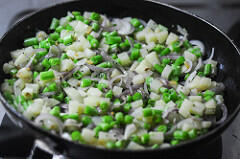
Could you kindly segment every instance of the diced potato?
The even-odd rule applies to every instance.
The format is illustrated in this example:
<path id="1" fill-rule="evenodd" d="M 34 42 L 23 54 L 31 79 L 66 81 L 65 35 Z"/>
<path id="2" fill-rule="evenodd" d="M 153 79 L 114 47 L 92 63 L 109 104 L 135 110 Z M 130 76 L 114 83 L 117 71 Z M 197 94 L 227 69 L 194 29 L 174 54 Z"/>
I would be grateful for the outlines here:
<path id="1" fill-rule="evenodd" d="M 172 101 L 169 101 L 166 105 L 166 108 L 173 108 L 177 105 Z"/>
<path id="2" fill-rule="evenodd" d="M 78 52 L 79 51 L 83 51 L 88 48 L 88 49 L 92 47 L 91 46 L 89 42 L 84 36 L 81 36 L 76 38 L 80 41 L 79 45 L 80 43 L 79 48 Z"/>
<path id="3" fill-rule="evenodd" d="M 209 100 L 209 101 L 205 103 L 205 114 L 210 115 L 214 115 L 216 111 L 216 103 L 214 99 L 213 99 Z"/>
<path id="4" fill-rule="evenodd" d="M 149 97 L 151 98 L 149 99 L 158 100 L 159 100 L 161 96 L 153 92 L 151 92 Z"/>
<path id="5" fill-rule="evenodd" d="M 60 38 L 63 39 L 68 36 L 72 35 L 73 37 L 74 33 L 75 32 L 63 29 L 60 34 Z"/>
<path id="6" fill-rule="evenodd" d="M 167 41 L 166 39 L 166 44 L 169 45 L 170 45 L 175 42 L 178 41 L 179 37 L 175 34 L 171 32 L 168 36 Z"/>
<path id="7" fill-rule="evenodd" d="M 70 78 L 67 82 L 68 82 L 70 86 L 75 87 L 80 86 L 81 82 L 78 80 L 74 78 Z"/>
<path id="8" fill-rule="evenodd" d="M 27 99 L 32 99 L 33 97 L 33 93 L 34 95 L 33 90 L 33 88 L 29 87 L 25 87 L 22 91 L 22 95 Z"/>
<path id="9" fill-rule="evenodd" d="M 182 126 L 181 130 L 184 131 L 189 131 L 193 129 L 194 127 L 193 128 L 193 124 L 194 123 L 186 122 L 182 124 Z"/>
<path id="10" fill-rule="evenodd" d="M 1 91 L 4 92 L 8 92 L 13 93 L 13 88 L 6 80 L 5 82 L 1 84 Z"/>
<path id="11" fill-rule="evenodd" d="M 190 115 L 190 110 L 192 109 L 193 105 L 194 104 L 190 101 L 186 99 L 185 99 L 182 104 L 179 110 L 179 112 L 183 117 L 188 118 Z"/>
<path id="12" fill-rule="evenodd" d="M 158 93 L 159 93 L 160 86 L 161 88 L 162 86 L 163 85 L 161 81 L 156 79 L 153 79 L 150 84 L 150 88 L 153 92 Z"/>
<path id="13" fill-rule="evenodd" d="M 189 96 L 189 100 L 193 102 L 196 101 L 201 102 L 202 100 L 202 96 Z"/>
<path id="14" fill-rule="evenodd" d="M 144 147 L 132 141 L 128 144 L 127 149 L 134 150 L 141 150 L 146 149 Z"/>
<path id="15" fill-rule="evenodd" d="M 140 51 L 141 56 L 144 57 L 149 54 L 148 53 L 148 52 L 146 48 L 141 48 Z"/>
<path id="16" fill-rule="evenodd" d="M 139 62 L 138 61 L 134 61 L 129 70 L 130 71 L 134 71 L 139 64 Z"/>
<path id="17" fill-rule="evenodd" d="M 200 91 L 206 90 L 211 87 L 211 79 L 206 77 L 202 77 L 196 76 L 193 80 L 189 85 L 189 88 L 192 89 L 196 88 L 199 92 Z"/>
<path id="18" fill-rule="evenodd" d="M 77 22 L 75 26 L 70 22 L 71 23 L 69 24 L 74 26 L 74 31 L 78 33 L 78 37 L 80 35 L 84 35 L 87 31 L 89 26 L 86 24 L 80 21 L 77 21 Z"/>
<path id="19" fill-rule="evenodd" d="M 152 42 L 156 43 L 158 40 L 156 34 L 152 32 L 151 32 L 147 34 L 145 34 L 145 39 L 147 44 L 150 44 L 148 43 Z"/>
<path id="20" fill-rule="evenodd" d="M 85 105 L 76 100 L 70 100 L 69 102 L 68 113 L 71 114 L 77 114 L 81 115 L 83 113 L 85 106 Z"/>
<path id="21" fill-rule="evenodd" d="M 62 72 L 66 72 L 71 71 L 74 67 L 74 62 L 72 60 L 68 59 L 65 59 L 61 61 L 60 67 L 60 71 Z"/>
<path id="22" fill-rule="evenodd" d="M 38 99 L 40 98 L 36 99 L 35 99 L 32 104 L 30 104 L 26 110 L 25 110 L 23 114 L 26 118 L 31 119 L 34 117 L 38 116 L 42 110 L 44 103 L 43 99 Z"/>
<path id="23" fill-rule="evenodd" d="M 83 128 L 85 129 L 82 129 L 82 134 L 81 132 L 83 140 L 87 143 L 89 144 L 93 144 L 96 143 L 97 139 L 95 137 L 95 132 L 92 130 L 87 128 Z"/>
<path id="24" fill-rule="evenodd" d="M 136 128 L 135 124 L 130 124 L 126 126 L 124 134 L 124 139 L 128 139 L 131 135 L 137 131 L 137 126 Z"/>
<path id="25" fill-rule="evenodd" d="M 110 99 L 108 98 L 99 97 L 95 96 L 89 96 L 85 98 L 84 98 L 83 102 L 85 105 L 96 106 L 100 105 L 101 102 L 108 102 L 106 103 L 110 104 Z"/>
<path id="26" fill-rule="evenodd" d="M 156 64 L 160 64 L 159 59 L 156 53 L 157 52 L 152 52 L 146 56 L 145 59 L 153 66 Z"/>
<path id="27" fill-rule="evenodd" d="M 197 59 L 197 57 L 193 54 L 186 50 L 185 52 L 184 50 L 184 58 L 187 59 L 192 60 L 190 61 L 195 62 Z"/>
<path id="28" fill-rule="evenodd" d="M 29 59 L 25 54 L 21 54 L 21 55 L 17 57 L 14 63 L 15 66 L 22 67 L 26 65 Z"/>
<path id="29" fill-rule="evenodd" d="M 83 102 L 83 98 L 77 89 L 70 87 L 66 87 L 68 88 L 64 88 L 64 90 L 68 97 L 72 100 L 76 100 L 81 103 Z"/>
<path id="30" fill-rule="evenodd" d="M 163 110 L 165 109 L 166 105 L 166 104 L 163 100 L 159 100 L 155 102 L 155 106 L 152 108 L 156 109 L 164 111 Z"/>
<path id="31" fill-rule="evenodd" d="M 202 104 L 202 103 L 198 101 L 194 101 L 193 104 L 194 102 L 194 107 L 191 107 L 193 108 L 189 111 L 193 114 L 202 116 L 205 108 L 204 104 Z"/>
<path id="32" fill-rule="evenodd" d="M 90 58 L 96 55 L 96 51 L 95 53 L 94 51 L 87 48 L 86 50 L 85 48 L 84 54 L 86 58 Z"/>
<path id="33" fill-rule="evenodd" d="M 151 144 L 162 144 L 164 140 L 164 136 L 163 132 L 149 132 L 150 139 L 149 142 Z"/>
<path id="34" fill-rule="evenodd" d="M 141 98 L 140 100 L 135 101 L 131 103 L 132 109 L 137 109 L 135 108 L 142 107 L 143 106 L 143 102 Z"/>
<path id="35" fill-rule="evenodd" d="M 212 122 L 210 121 L 202 121 L 201 126 L 202 124 L 202 127 L 206 129 L 206 128 L 210 128 L 212 124 Z"/>
<path id="36" fill-rule="evenodd" d="M 145 58 L 136 68 L 135 70 L 138 74 L 145 73 L 148 69 L 152 68 L 152 66 Z"/>
<path id="37" fill-rule="evenodd" d="M 144 81 L 144 76 L 141 74 L 137 74 L 139 75 L 134 76 L 132 80 L 133 84 L 135 85 L 144 83 L 145 79 Z"/>
<path id="38" fill-rule="evenodd" d="M 172 68 L 170 65 L 166 65 L 165 68 L 164 68 L 162 73 L 161 76 L 162 77 L 166 79 L 168 79 L 173 69 Z"/>
<path id="39" fill-rule="evenodd" d="M 84 75 L 89 75 L 91 73 L 89 68 L 88 67 L 84 65 L 85 66 L 81 66 L 79 70 L 80 70 L 80 72 Z"/>
<path id="40" fill-rule="evenodd" d="M 11 51 L 10 54 L 13 59 L 14 60 L 18 58 L 21 54 L 24 54 L 24 49 L 19 49 L 17 50 Z"/>
<path id="41" fill-rule="evenodd" d="M 8 63 L 4 63 L 3 67 L 3 71 L 8 74 L 9 72 L 10 74 L 10 70 L 14 68 L 14 66 L 12 64 Z"/>
<path id="42" fill-rule="evenodd" d="M 169 31 L 165 30 L 157 33 L 155 33 L 157 37 L 158 43 L 163 44 L 166 40 L 168 36 L 168 32 Z"/>
<path id="43" fill-rule="evenodd" d="M 129 57 L 127 52 L 125 52 L 117 55 L 120 60 L 122 65 L 125 66 L 127 66 L 131 64 L 131 61 Z"/>
<path id="44" fill-rule="evenodd" d="M 100 97 L 102 94 L 102 92 L 97 88 L 91 87 L 87 92 L 88 95 L 91 96 L 96 96 Z"/>
<path id="45" fill-rule="evenodd" d="M 147 50 L 148 51 L 154 50 L 152 49 L 157 45 L 153 42 L 152 42 L 148 43 L 149 44 L 145 47 Z"/>
<path id="46" fill-rule="evenodd" d="M 112 91 L 113 91 L 114 96 L 120 96 L 122 92 L 123 88 L 122 87 L 114 86 Z"/>
<path id="47" fill-rule="evenodd" d="M 25 67 L 23 68 L 22 68 L 18 71 L 16 76 L 24 81 L 24 82 L 29 83 L 32 81 L 32 73 L 30 69 Z"/>
<path id="48" fill-rule="evenodd" d="M 24 49 L 24 54 L 29 58 L 34 55 L 35 51 L 34 51 L 33 47 L 28 47 Z"/>
<path id="49" fill-rule="evenodd" d="M 131 115 L 136 119 L 138 120 L 142 120 L 143 119 L 142 108 L 143 107 L 139 107 L 133 111 Z"/>
<path id="50" fill-rule="evenodd" d="M 66 51 L 67 56 L 71 58 L 72 59 L 79 59 L 84 57 L 86 55 L 82 52 L 78 52 L 71 50 L 67 50 L 67 53 Z"/>
<path id="51" fill-rule="evenodd" d="M 145 30 L 141 30 L 143 31 L 140 31 L 135 34 L 135 38 L 139 41 L 144 41 L 145 39 Z"/>
<path id="52" fill-rule="evenodd" d="M 100 145 L 104 145 L 109 141 L 116 141 L 117 140 L 115 136 L 114 135 L 114 134 L 109 133 L 100 131 L 99 133 L 98 140 L 98 141 Z"/>
<path id="53" fill-rule="evenodd" d="M 176 91 L 179 93 L 181 92 L 185 95 L 188 95 L 190 93 L 190 89 L 187 87 L 181 86 L 183 85 L 178 84 Z"/>

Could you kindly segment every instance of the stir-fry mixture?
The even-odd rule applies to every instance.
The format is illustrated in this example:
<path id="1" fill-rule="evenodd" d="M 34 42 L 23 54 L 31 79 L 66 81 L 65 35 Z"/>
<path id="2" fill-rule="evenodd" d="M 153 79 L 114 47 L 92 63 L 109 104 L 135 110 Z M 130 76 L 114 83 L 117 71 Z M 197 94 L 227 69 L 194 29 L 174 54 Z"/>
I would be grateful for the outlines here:
<path id="1" fill-rule="evenodd" d="M 217 72 L 217 62 L 212 59 L 214 55 L 214 48 L 209 52 L 211 56 L 207 58 L 206 51 L 203 42 L 196 40 L 188 40 L 187 30 L 177 25 L 177 32 L 172 32 L 166 27 L 151 20 L 147 22 L 140 19 L 127 17 L 120 19 L 115 18 L 109 19 L 104 15 L 93 12 L 83 12 L 74 11 L 68 12 L 66 16 L 59 19 L 53 18 L 48 31 L 38 31 L 34 37 L 25 39 L 23 43 L 24 48 L 10 52 L 12 60 L 4 64 L 3 71 L 11 76 L 0 86 L 6 100 L 18 111 L 35 124 L 67 139 L 84 144 L 88 144 L 111 149 L 152 149 L 173 146 L 185 141 L 193 139 L 205 133 L 211 128 L 223 122 L 226 118 L 227 110 L 223 102 L 222 92 L 224 89 L 224 85 L 213 80 Z M 217 112 L 221 113 L 217 119 Z"/>

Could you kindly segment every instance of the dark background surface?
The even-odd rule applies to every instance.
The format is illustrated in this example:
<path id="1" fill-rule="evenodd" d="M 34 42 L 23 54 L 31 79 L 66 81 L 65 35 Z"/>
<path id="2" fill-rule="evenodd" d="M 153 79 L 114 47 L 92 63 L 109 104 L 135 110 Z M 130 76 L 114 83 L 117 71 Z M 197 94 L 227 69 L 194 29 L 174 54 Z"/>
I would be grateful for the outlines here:
<path id="1" fill-rule="evenodd" d="M 200 16 L 214 24 L 220 29 L 229 35 L 233 39 L 236 41 L 234 42 L 240 44 L 240 0 L 168 0 L 159 0 L 162 2 L 168 3 L 183 9 L 187 10 Z M 15 15 L 21 12 L 28 10 L 41 8 L 46 6 L 65 1 L 68 0 L 0 0 L 0 38 L 4 34 L 12 20 Z M 223 148 L 222 159 L 240 159 L 240 113 L 233 123 L 225 132 L 222 136 Z M 0 107 L 0 124 L 4 113 L 4 110 Z"/>

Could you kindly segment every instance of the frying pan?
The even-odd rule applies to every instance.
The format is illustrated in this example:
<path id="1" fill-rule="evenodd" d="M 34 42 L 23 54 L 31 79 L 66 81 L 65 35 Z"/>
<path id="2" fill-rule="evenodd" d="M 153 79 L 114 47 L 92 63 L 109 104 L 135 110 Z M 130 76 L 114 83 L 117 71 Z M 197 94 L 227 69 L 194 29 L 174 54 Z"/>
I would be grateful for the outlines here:
<path id="1" fill-rule="evenodd" d="M 216 81 L 220 81 L 224 83 L 226 87 L 224 98 L 228 109 L 228 117 L 225 122 L 203 135 L 193 140 L 187 141 L 176 146 L 162 149 L 134 151 L 132 150 L 109 150 L 86 145 L 78 144 L 64 139 L 56 135 L 50 133 L 36 126 L 25 118 L 19 113 L 15 111 L 11 105 L 9 105 L 3 97 L 2 92 L 0 94 L 0 99 L 8 114 L 12 121 L 25 130 L 31 133 L 34 137 L 43 141 L 48 145 L 50 149 L 57 153 L 65 155 L 71 158 L 96 158 L 100 159 L 121 158 L 148 158 L 152 157 L 171 158 L 172 155 L 185 154 L 186 157 L 194 149 L 201 148 L 221 135 L 222 132 L 226 129 L 236 116 L 240 109 L 240 81 L 240 55 L 238 49 L 226 35 L 210 23 L 192 14 L 169 5 L 149 0 L 142 1 L 118 0 L 114 1 L 110 0 L 79 0 L 55 5 L 32 14 L 19 22 L 9 29 L 9 30 L 3 37 L 0 42 L 0 52 L 1 56 L 0 61 L 0 66 L 2 67 L 4 63 L 10 60 L 10 56 L 9 52 L 22 47 L 23 39 L 34 36 L 37 30 L 43 30 L 47 31 L 52 18 L 54 17 L 59 18 L 66 15 L 67 11 L 81 10 L 81 12 L 86 11 L 93 11 L 105 14 L 111 17 L 124 17 L 128 16 L 140 18 L 144 20 L 152 19 L 158 23 L 165 25 L 173 32 L 175 28 L 172 26 L 179 24 L 188 30 L 189 34 L 189 39 L 198 39 L 204 42 L 206 49 L 207 57 L 209 55 L 213 46 L 215 49 L 215 54 L 214 59 L 220 63 L 220 67 Z M 0 82 L 3 82 L 3 79 L 7 78 L 2 69 L 0 69 Z"/>

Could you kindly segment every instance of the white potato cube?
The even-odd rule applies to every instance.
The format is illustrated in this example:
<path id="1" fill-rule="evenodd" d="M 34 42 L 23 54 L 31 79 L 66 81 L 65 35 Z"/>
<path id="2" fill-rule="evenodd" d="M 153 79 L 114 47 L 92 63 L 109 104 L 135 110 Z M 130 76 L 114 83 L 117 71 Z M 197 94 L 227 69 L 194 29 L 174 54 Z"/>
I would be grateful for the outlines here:
<path id="1" fill-rule="evenodd" d="M 74 88 L 70 87 L 66 87 L 65 89 L 64 87 L 64 90 L 68 97 L 72 100 L 76 100 L 80 102 L 81 104 L 83 102 L 83 98 L 78 90 Z"/>
<path id="2" fill-rule="evenodd" d="M 193 102 L 196 101 L 201 102 L 202 100 L 202 96 L 189 96 L 189 100 Z"/>
<path id="3" fill-rule="evenodd" d="M 166 39 L 166 44 L 169 45 L 170 45 L 175 42 L 178 41 L 179 37 L 175 34 L 171 32 L 168 36 L 167 41 Z"/>
<path id="4" fill-rule="evenodd" d="M 102 94 L 102 93 L 98 88 L 90 87 L 92 88 L 88 89 L 87 94 L 90 96 L 96 96 L 100 97 Z"/>
<path id="5" fill-rule="evenodd" d="M 144 76 L 141 74 L 137 74 L 139 75 L 134 76 L 132 80 L 132 83 L 135 85 L 144 83 Z"/>
<path id="6" fill-rule="evenodd" d="M 210 115 L 214 115 L 216 111 L 216 103 L 214 99 L 213 99 L 209 100 L 209 101 L 205 103 L 205 114 Z"/>
<path id="7" fill-rule="evenodd" d="M 85 105 L 76 100 L 70 100 L 69 102 L 68 113 L 71 114 L 77 114 L 81 115 L 83 113 L 85 106 Z"/>
<path id="8" fill-rule="evenodd" d="M 143 102 L 141 98 L 140 100 L 137 100 L 133 102 L 131 102 L 132 109 L 135 109 L 143 106 Z"/>
<path id="9" fill-rule="evenodd" d="M 160 64 L 159 59 L 156 53 L 157 52 L 152 52 L 146 56 L 145 59 L 153 66 L 156 64 Z"/>
<path id="10" fill-rule="evenodd" d="M 120 60 L 122 65 L 125 66 L 127 66 L 131 64 L 131 61 L 129 57 L 127 52 L 125 52 L 117 55 Z"/>
<path id="11" fill-rule="evenodd" d="M 158 43 L 163 44 L 166 40 L 168 36 L 168 32 L 169 31 L 165 30 L 157 33 L 155 33 L 157 37 Z"/>
<path id="12" fill-rule="evenodd" d="M 124 139 L 128 139 L 131 135 L 137 131 L 137 126 L 136 128 L 135 124 L 130 124 L 126 126 L 124 134 Z"/>
<path id="13" fill-rule="evenodd" d="M 188 118 L 190 115 L 190 110 L 192 109 L 193 105 L 194 104 L 190 101 L 186 99 L 185 99 L 182 104 L 179 110 L 179 112 L 183 117 Z"/>
<path id="14" fill-rule="evenodd" d="M 191 107 L 193 108 L 189 111 L 193 114 L 202 116 L 204 112 L 205 107 L 204 104 L 198 101 L 194 101 L 193 104 L 194 102 L 194 107 Z"/>
<path id="15" fill-rule="evenodd" d="M 135 70 L 138 74 L 145 73 L 148 69 L 152 68 L 152 66 L 145 58 L 142 62 L 141 60 L 141 63 L 137 66 Z"/>
<path id="16" fill-rule="evenodd" d="M 207 89 L 211 87 L 211 79 L 206 77 L 202 77 L 196 76 L 193 80 L 189 85 L 189 88 L 192 89 L 196 88 L 198 91 L 202 91 Z"/>
<path id="17" fill-rule="evenodd" d="M 66 72 L 71 71 L 74 67 L 74 62 L 72 60 L 68 59 L 65 59 L 61 61 L 60 67 L 60 71 L 62 72 Z"/>
<path id="18" fill-rule="evenodd" d="M 192 60 L 190 61 L 195 62 L 197 59 L 197 57 L 193 54 L 186 50 L 185 52 L 184 50 L 184 58 L 187 59 Z"/>
<path id="19" fill-rule="evenodd" d="M 30 83 L 32 80 L 32 73 L 30 69 L 25 67 L 23 68 L 22 68 L 17 72 L 16 76 L 21 79 L 26 83 Z"/>
<path id="20" fill-rule="evenodd" d="M 161 96 L 153 92 L 151 92 L 149 97 L 151 98 L 149 99 L 158 100 L 159 100 Z"/>
<path id="21" fill-rule="evenodd" d="M 141 150 L 146 149 L 144 147 L 132 141 L 128 144 L 127 149 L 134 150 Z"/>
<path id="22" fill-rule="evenodd" d="M 83 128 L 85 129 L 82 129 L 82 134 L 81 132 L 83 140 L 87 143 L 90 144 L 94 144 L 97 140 L 95 137 L 95 132 L 92 130 L 87 128 Z"/>
<path id="23" fill-rule="evenodd" d="M 151 144 L 162 144 L 164 140 L 164 136 L 163 132 L 149 132 L 150 139 L 149 142 Z"/>
<path id="24" fill-rule="evenodd" d="M 158 93 L 159 93 L 160 90 L 159 90 L 163 85 L 161 81 L 156 79 L 153 79 L 150 84 L 150 88 L 153 92 Z"/>
<path id="25" fill-rule="evenodd" d="M 114 86 L 112 91 L 113 91 L 114 96 L 120 96 L 122 93 L 123 88 L 122 87 Z"/>

